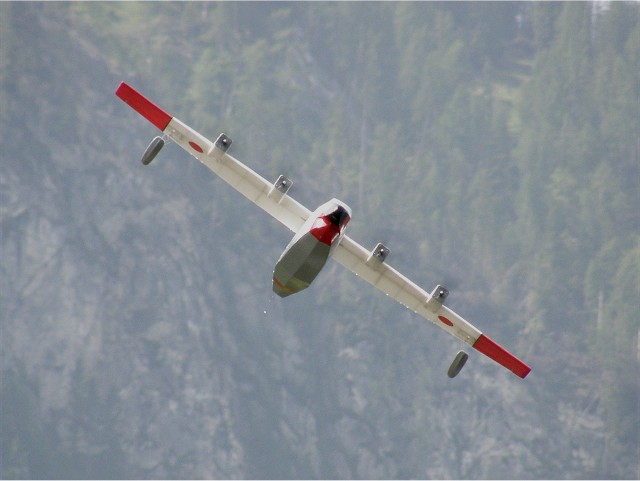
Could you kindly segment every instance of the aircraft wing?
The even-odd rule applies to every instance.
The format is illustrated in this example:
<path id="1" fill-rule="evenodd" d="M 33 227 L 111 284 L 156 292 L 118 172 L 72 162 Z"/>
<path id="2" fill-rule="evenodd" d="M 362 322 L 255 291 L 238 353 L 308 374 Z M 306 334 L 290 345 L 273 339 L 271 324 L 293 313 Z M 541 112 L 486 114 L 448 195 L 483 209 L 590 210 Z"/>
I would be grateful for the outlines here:
<path id="1" fill-rule="evenodd" d="M 284 186 L 279 178 L 275 183 L 271 183 L 227 153 L 224 133 L 214 143 L 153 103 L 123 81 L 115 94 L 175 142 L 250 200 L 294 232 L 298 232 L 312 212 L 286 194 L 291 183 L 287 178 Z M 357 275 L 421 316 L 429 320 L 523 378 L 530 372 L 531 368 L 511 354 L 457 314 L 442 304 L 435 292 L 430 294 L 348 237 L 344 236 L 334 251 L 332 257 Z"/>
<path id="2" fill-rule="evenodd" d="M 115 94 L 180 146 L 251 201 L 260 207 L 294 232 L 298 231 L 310 214 L 308 209 L 285 193 L 291 183 L 286 179 L 285 185 L 270 182 L 228 154 L 220 137 L 215 143 L 209 140 L 153 103 L 123 81 L 116 90 Z"/>
<path id="3" fill-rule="evenodd" d="M 436 292 L 429 294 L 409 279 L 377 257 L 347 236 L 344 236 L 333 253 L 332 257 L 341 264 L 369 283 L 408 308 L 425 318 L 505 367 L 521 378 L 525 378 L 532 369 L 481 332 L 475 327 L 439 301 Z"/>

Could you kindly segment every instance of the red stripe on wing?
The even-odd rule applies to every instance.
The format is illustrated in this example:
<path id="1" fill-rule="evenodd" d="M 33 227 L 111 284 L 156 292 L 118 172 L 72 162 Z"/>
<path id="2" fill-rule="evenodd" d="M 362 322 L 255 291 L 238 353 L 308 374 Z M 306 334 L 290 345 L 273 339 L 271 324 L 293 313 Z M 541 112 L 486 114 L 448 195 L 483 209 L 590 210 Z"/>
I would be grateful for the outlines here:
<path id="1" fill-rule="evenodd" d="M 173 117 L 153 103 L 130 86 L 124 82 L 121 82 L 115 93 L 121 99 L 149 121 L 160 130 L 163 132 Z"/>
<path id="2" fill-rule="evenodd" d="M 481 334 L 472 347 L 486 355 L 513 372 L 518 376 L 524 379 L 531 370 L 531 368 L 496 343 L 488 337 L 483 334 Z"/>

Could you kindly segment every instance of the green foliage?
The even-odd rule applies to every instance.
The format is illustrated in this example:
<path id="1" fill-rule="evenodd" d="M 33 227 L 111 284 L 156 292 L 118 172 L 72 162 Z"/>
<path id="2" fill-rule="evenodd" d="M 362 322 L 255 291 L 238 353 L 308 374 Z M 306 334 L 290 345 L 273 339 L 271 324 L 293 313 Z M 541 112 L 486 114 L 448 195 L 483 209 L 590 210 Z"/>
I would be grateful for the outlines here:
<path id="1" fill-rule="evenodd" d="M 355 280 L 332 271 L 332 281 L 318 279 L 314 295 L 282 308 L 282 317 L 306 319 L 293 327 L 250 324 L 242 320 L 242 309 L 258 281 L 246 276 L 276 255 L 280 245 L 259 244 L 269 255 L 226 257 L 211 250 L 221 244 L 243 253 L 256 252 L 255 238 L 272 238 L 272 225 L 247 217 L 232 189 L 218 189 L 212 202 L 210 176 L 191 175 L 181 165 L 158 167 L 164 192 L 181 198 L 176 204 L 149 208 L 182 225 L 175 252 L 154 254 L 173 271 L 197 270 L 170 313 L 178 319 L 196 303 L 191 317 L 233 318 L 229 332 L 187 338 L 228 362 L 232 376 L 249 379 L 233 393 L 244 400 L 230 410 L 240 428 L 224 438 L 243 445 L 246 477 L 277 477 L 632 477 L 639 442 L 637 419 L 640 243 L 639 170 L 640 26 L 637 3 L 611 2 L 604 7 L 587 3 L 417 3 L 90 2 L 65 4 L 0 4 L 0 102 L 7 135 L 59 159 L 42 131 L 66 146 L 78 141 L 105 130 L 80 102 L 96 85 L 110 82 L 87 70 L 78 81 L 67 52 L 81 53 L 115 78 L 129 81 L 209 138 L 224 130 L 234 139 L 233 154 L 268 178 L 284 173 L 295 179 L 294 196 L 310 207 L 336 195 L 355 209 L 349 233 L 368 247 L 382 240 L 392 249 L 390 263 L 424 286 L 454 280 L 454 307 L 534 366 L 532 376 L 520 386 L 500 378 L 496 366 L 480 365 L 464 387 L 441 381 L 453 343 Z M 114 475 L 131 476 L 115 427 L 96 437 L 99 452 L 70 461 L 65 449 L 82 444 L 82 432 L 101 432 L 102 424 L 88 414 L 98 410 L 114 422 L 127 423 L 116 408 L 124 401 L 89 374 L 75 374 L 71 407 L 75 427 L 53 432 L 38 410 L 39 392 L 13 371 L 5 371 L 0 394 L 13 411 L 2 416 L 2 477 L 89 475 L 114 458 Z M 303 428 L 280 421 L 288 398 L 314 421 Z M 178 277 L 152 281 L 163 297 L 185 289 Z M 136 473 L 181 478 L 183 474 L 168 460 L 161 471 Z M 296 354 L 281 349 L 286 329 L 295 332 Z M 27 170 L 37 179 L 50 166 L 40 160 Z M 313 448 L 289 441 L 298 428 Z M 98 116 L 115 117 L 111 96 Z M 22 150 L 14 143 L 2 145 L 14 158 Z M 92 252 L 93 242 L 74 241 L 78 249 Z M 150 285 L 135 262 L 119 271 L 133 270 Z M 130 171 L 110 182 L 126 186 Z M 39 185 L 64 185 L 47 177 Z M 212 299 L 196 297 L 201 286 Z M 124 293 L 117 291 L 115 304 L 124 303 Z M 53 471 L 39 470 L 38 463 L 53 466 Z"/>

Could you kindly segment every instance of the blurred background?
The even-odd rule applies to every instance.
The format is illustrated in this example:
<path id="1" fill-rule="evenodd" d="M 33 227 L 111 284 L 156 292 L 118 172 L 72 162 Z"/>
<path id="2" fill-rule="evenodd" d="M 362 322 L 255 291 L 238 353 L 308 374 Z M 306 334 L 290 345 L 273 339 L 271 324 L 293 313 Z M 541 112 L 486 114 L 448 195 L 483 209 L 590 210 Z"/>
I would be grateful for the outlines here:
<path id="1" fill-rule="evenodd" d="M 0 347 L 0 474 L 1 478 L 460 478 L 640 478 L 639 337 L 640 289 L 639 138 L 640 5 L 626 2 L 372 3 L 101 3 L 1 2 L 0 7 Z M 451 288 L 448 305 L 534 368 L 524 381 L 474 351 L 461 375 L 450 381 L 445 372 L 462 344 L 331 262 L 309 289 L 285 300 L 271 294 L 271 270 L 292 235 L 175 145 L 168 145 L 148 168 L 138 160 L 157 130 L 113 95 L 122 79 L 211 140 L 224 130 L 234 141 L 230 153 L 268 179 L 284 174 L 295 181 L 290 195 L 312 209 L 335 195 L 354 209 L 347 234 L 368 248 L 382 241 L 392 250 L 388 262 L 429 291 L 439 282 Z"/>

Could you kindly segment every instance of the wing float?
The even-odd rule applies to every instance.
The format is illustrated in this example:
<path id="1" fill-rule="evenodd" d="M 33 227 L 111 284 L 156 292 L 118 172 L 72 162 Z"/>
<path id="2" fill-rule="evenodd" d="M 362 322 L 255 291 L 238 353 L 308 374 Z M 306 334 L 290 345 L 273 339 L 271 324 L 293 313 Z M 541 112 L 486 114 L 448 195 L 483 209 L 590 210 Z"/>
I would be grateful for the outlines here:
<path id="1" fill-rule="evenodd" d="M 243 195 L 290 229 L 295 235 L 274 267 L 273 290 L 282 298 L 307 288 L 331 257 L 369 283 L 413 311 L 484 354 L 523 379 L 532 369 L 443 304 L 449 293 L 446 288 L 438 285 L 430 294 L 385 262 L 389 249 L 380 243 L 371 252 L 343 233 L 351 217 L 351 208 L 335 198 L 311 211 L 286 194 L 293 182 L 281 175 L 274 183 L 268 181 L 227 153 L 231 141 L 224 133 L 212 142 L 153 103 L 123 81 L 116 90 L 116 95 L 163 132 L 164 137 L 155 137 L 141 158 L 144 164 L 151 162 L 164 145 L 164 138 L 168 137 L 201 162 Z M 449 370 L 450 378 L 457 374 L 466 360 L 466 355 L 459 354 Z"/>

